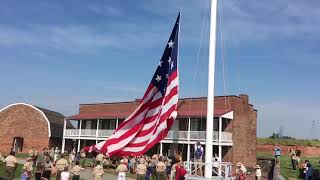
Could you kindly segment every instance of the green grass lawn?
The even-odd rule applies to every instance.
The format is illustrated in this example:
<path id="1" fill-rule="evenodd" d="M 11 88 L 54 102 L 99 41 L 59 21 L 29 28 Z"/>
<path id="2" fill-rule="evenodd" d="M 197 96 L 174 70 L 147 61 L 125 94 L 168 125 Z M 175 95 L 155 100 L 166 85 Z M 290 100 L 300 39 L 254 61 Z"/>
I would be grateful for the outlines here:
<path id="1" fill-rule="evenodd" d="M 16 167 L 15 176 L 14 175 L 15 179 L 20 179 L 22 172 L 22 167 L 24 166 L 19 164 L 17 168 Z M 4 165 L 3 162 L 0 162 L 0 177 L 4 177 L 5 173 Z"/>
<path id="2" fill-rule="evenodd" d="M 280 163 L 280 172 L 282 176 L 286 179 L 292 178 L 299 179 L 299 172 L 298 166 L 296 171 L 292 171 L 291 158 L 288 156 L 281 156 Z M 306 159 L 310 161 L 314 169 L 320 169 L 320 165 L 319 163 L 320 157 L 302 157 L 301 160 L 302 163 Z M 273 155 L 270 153 L 263 153 L 259 152 L 258 154 L 257 152 L 257 159 L 266 159 L 273 158 Z"/>

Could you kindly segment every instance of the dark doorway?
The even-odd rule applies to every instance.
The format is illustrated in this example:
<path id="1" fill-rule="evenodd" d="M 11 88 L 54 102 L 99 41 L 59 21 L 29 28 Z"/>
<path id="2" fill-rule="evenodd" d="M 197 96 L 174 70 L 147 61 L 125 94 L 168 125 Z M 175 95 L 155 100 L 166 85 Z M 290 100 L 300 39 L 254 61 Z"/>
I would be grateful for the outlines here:
<path id="1" fill-rule="evenodd" d="M 23 144 L 24 138 L 20 137 L 14 137 L 13 141 L 12 150 L 15 152 L 22 152 L 23 148 Z"/>

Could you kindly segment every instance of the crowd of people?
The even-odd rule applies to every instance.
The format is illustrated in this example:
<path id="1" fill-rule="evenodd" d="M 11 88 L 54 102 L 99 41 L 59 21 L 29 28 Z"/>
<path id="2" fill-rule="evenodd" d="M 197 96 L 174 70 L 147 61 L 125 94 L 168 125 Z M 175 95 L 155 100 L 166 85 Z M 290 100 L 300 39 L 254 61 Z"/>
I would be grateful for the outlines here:
<path id="1" fill-rule="evenodd" d="M 118 175 L 118 180 L 126 180 L 126 173 L 129 172 L 136 175 L 136 180 L 167 180 L 171 179 L 180 180 L 184 180 L 187 170 L 182 162 L 182 152 L 176 152 L 174 156 L 164 156 L 159 154 L 155 154 L 151 156 L 146 155 L 134 156 L 133 155 L 119 158 L 115 157 L 109 157 L 108 155 L 91 153 L 90 155 L 92 159 L 91 166 L 93 168 L 92 177 L 95 180 L 101 180 L 104 173 L 104 169 L 115 169 Z M 29 156 L 23 166 L 23 172 L 20 179 L 27 180 L 33 177 L 37 180 L 46 180 L 53 176 L 58 180 L 66 180 L 70 178 L 74 180 L 80 180 L 80 172 L 84 170 L 86 155 L 83 151 L 76 153 L 74 149 L 68 155 L 61 152 L 58 147 L 44 148 L 42 152 L 38 152 L 37 149 L 32 147 L 29 152 Z M 191 166 L 192 174 L 203 176 L 203 168 L 204 170 L 203 160 L 204 150 L 199 141 L 194 146 L 194 161 L 196 165 Z M 5 164 L 5 179 L 12 180 L 17 166 L 17 160 L 13 151 L 9 155 L 2 159 Z M 247 172 L 246 167 L 241 163 L 237 163 L 237 167 L 234 176 L 236 179 L 243 180 L 246 178 Z M 256 179 L 261 180 L 261 169 L 258 164 L 255 168 L 255 173 Z M 212 162 L 220 162 L 220 159 L 215 155 Z M 213 166 L 215 171 L 218 172 L 218 166 Z"/>

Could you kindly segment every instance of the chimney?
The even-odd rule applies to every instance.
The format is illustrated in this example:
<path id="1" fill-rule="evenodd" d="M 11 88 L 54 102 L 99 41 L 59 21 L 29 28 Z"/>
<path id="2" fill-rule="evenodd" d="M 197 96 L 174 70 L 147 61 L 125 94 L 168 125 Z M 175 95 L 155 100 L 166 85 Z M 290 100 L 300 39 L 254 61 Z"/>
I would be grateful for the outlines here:
<path id="1" fill-rule="evenodd" d="M 244 102 L 242 103 L 249 104 L 249 96 L 245 94 L 239 94 L 239 96 L 242 100 Z"/>

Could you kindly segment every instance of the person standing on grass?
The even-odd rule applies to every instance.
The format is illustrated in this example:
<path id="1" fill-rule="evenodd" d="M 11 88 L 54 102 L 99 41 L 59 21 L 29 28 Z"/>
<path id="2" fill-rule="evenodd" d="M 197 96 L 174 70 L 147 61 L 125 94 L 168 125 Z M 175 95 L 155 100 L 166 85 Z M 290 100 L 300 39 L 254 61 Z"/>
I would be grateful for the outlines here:
<path id="1" fill-rule="evenodd" d="M 307 163 L 307 169 L 305 175 L 304 180 L 312 180 L 313 178 L 313 168 L 311 164 L 312 163 Z"/>
<path id="2" fill-rule="evenodd" d="M 145 180 L 146 176 L 147 166 L 145 164 L 145 160 L 144 158 L 140 158 L 139 163 L 137 167 L 136 174 L 137 172 L 137 180 Z"/>
<path id="3" fill-rule="evenodd" d="M 158 163 L 156 165 L 156 180 L 164 180 L 166 179 L 166 175 L 165 170 L 166 172 L 166 166 L 164 162 L 163 163 L 163 158 L 161 155 L 158 160 Z"/>
<path id="4" fill-rule="evenodd" d="M 98 161 L 95 163 L 97 164 L 94 169 L 93 173 L 94 177 L 94 180 L 102 180 L 102 177 L 104 173 L 103 167 L 100 165 L 102 163 Z"/>
<path id="5" fill-rule="evenodd" d="M 295 171 L 296 169 L 297 161 L 297 157 L 295 151 L 294 152 L 291 148 L 289 151 L 290 151 L 289 154 L 290 158 L 291 156 L 292 170 Z"/>
<path id="6" fill-rule="evenodd" d="M 26 176 L 26 180 L 30 180 L 32 175 L 33 167 L 32 158 L 28 157 L 26 160 L 26 162 L 23 167 L 23 174 L 27 175 Z"/>
<path id="7" fill-rule="evenodd" d="M 63 154 L 61 154 L 61 158 L 56 162 L 57 172 L 56 180 L 60 180 L 61 176 L 60 178 L 62 172 L 64 171 L 65 167 L 69 166 L 68 165 L 68 162 L 65 158 L 64 160 L 65 155 Z"/>
<path id="8" fill-rule="evenodd" d="M 81 160 L 81 167 L 84 167 L 86 155 L 87 154 L 83 151 L 81 151 L 81 156 L 80 154 L 81 158 L 80 162 Z"/>
<path id="9" fill-rule="evenodd" d="M 68 180 L 70 176 L 69 171 L 68 173 L 68 169 L 67 165 L 64 169 L 64 170 L 61 174 L 61 180 Z"/>
<path id="10" fill-rule="evenodd" d="M 274 147 L 274 153 L 276 164 L 279 164 L 280 166 L 280 162 L 281 150 L 280 146 L 276 144 Z"/>
<path id="11" fill-rule="evenodd" d="M 81 170 L 84 170 L 84 168 L 81 168 L 79 165 L 79 161 L 76 161 L 76 165 L 73 167 L 72 167 L 71 171 L 72 175 L 73 173 L 72 180 L 80 180 L 80 174 Z"/>
<path id="12" fill-rule="evenodd" d="M 11 151 L 9 156 L 6 157 L 3 161 L 5 164 L 5 178 L 3 179 L 9 180 L 13 180 L 15 172 L 17 165 L 17 160 L 15 156 L 15 152 L 13 151 Z"/>
<path id="13" fill-rule="evenodd" d="M 118 173 L 118 180 L 125 180 L 126 174 L 127 170 L 128 172 L 127 165 L 125 165 L 125 160 L 123 159 L 119 161 L 121 162 L 120 163 L 116 169 L 116 170 Z"/>

